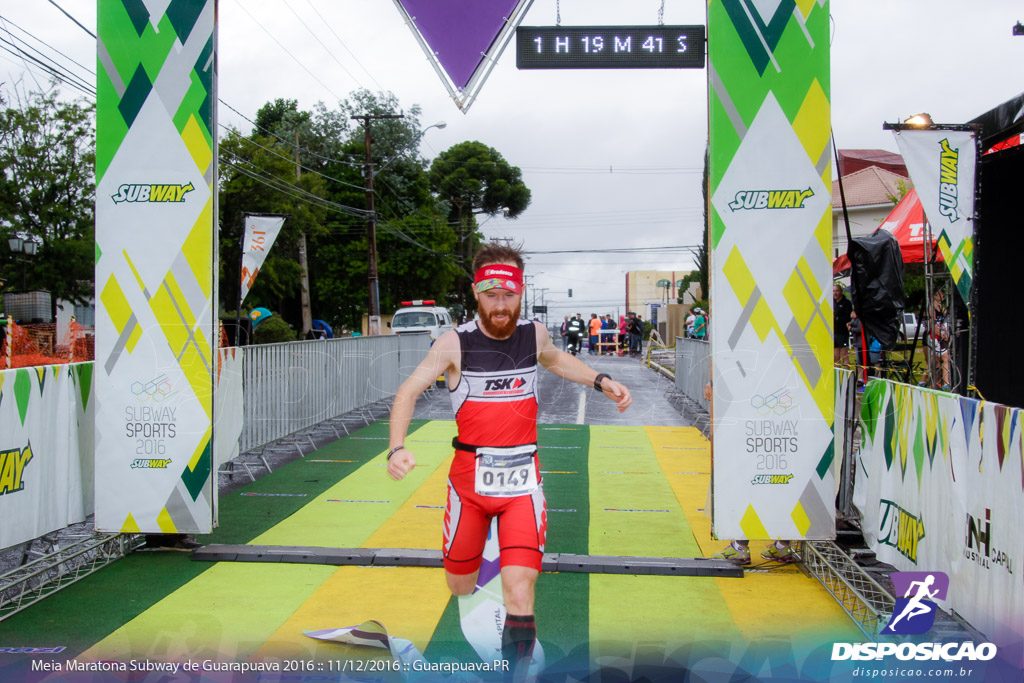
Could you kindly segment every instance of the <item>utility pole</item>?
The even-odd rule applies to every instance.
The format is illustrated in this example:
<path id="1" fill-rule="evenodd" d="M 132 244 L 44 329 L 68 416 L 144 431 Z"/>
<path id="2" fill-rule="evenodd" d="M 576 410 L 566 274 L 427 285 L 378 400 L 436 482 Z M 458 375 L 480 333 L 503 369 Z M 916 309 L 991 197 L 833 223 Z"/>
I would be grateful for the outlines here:
<path id="1" fill-rule="evenodd" d="M 373 115 L 367 114 L 356 116 L 350 118 L 362 121 L 364 127 L 365 157 L 366 198 L 367 206 L 368 272 L 369 307 L 368 322 L 368 332 L 370 336 L 380 335 L 380 317 L 377 257 L 375 225 L 375 211 L 371 149 L 372 141 L 371 120 L 404 118 L 403 114 Z"/>
<path id="2" fill-rule="evenodd" d="M 301 271 L 300 300 L 302 316 L 302 339 L 312 330 L 309 278 L 306 235 L 304 229 L 299 236 L 298 248 L 299 262 Z M 301 180 L 298 128 L 294 130 L 295 146 L 296 178 Z"/>
<path id="3" fill-rule="evenodd" d="M 461 196 L 453 199 L 458 211 L 458 235 L 456 248 L 457 252 L 458 271 L 457 280 L 458 302 L 459 300 L 461 322 L 467 322 L 469 318 L 466 307 L 465 285 L 464 278 L 465 274 L 472 264 L 466 264 L 466 250 L 464 242 L 463 207 L 463 201 Z"/>

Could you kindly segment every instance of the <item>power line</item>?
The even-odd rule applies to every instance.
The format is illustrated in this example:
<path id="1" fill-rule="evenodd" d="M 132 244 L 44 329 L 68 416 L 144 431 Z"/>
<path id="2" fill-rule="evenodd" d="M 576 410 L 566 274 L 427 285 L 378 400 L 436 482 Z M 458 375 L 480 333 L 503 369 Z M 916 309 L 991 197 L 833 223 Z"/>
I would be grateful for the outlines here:
<path id="1" fill-rule="evenodd" d="M 692 252 L 698 250 L 701 245 L 675 245 L 673 246 L 643 247 L 595 249 L 538 250 L 534 251 L 523 251 L 524 255 L 567 254 L 582 254 L 586 253 L 599 254 L 603 253 L 610 254 L 623 254 L 632 253 L 636 254 L 645 253 L 651 253 L 655 254 L 669 252 L 676 252 L 681 251 Z"/>
<path id="2" fill-rule="evenodd" d="M 19 30 L 32 38 L 41 44 L 47 47 L 84 70 L 90 75 L 95 76 L 95 71 L 77 61 L 59 50 L 52 45 L 44 41 L 9 19 L 8 18 L 0 17 L 0 19 L 14 26 Z"/>
<path id="3" fill-rule="evenodd" d="M 354 60 L 377 86 L 379 90 L 386 91 L 387 89 L 383 87 L 359 60 L 353 52 L 349 49 L 347 45 L 334 30 L 330 23 L 326 21 L 313 4 L 311 0 L 307 0 L 307 2 L 323 23 Z"/>
<path id="4" fill-rule="evenodd" d="M 361 87 L 365 86 L 347 69 L 327 46 L 320 39 L 286 0 L 282 0 L 283 3 L 314 38 L 324 49 L 345 73 Z"/>
<path id="5" fill-rule="evenodd" d="M 357 189 L 361 191 L 365 189 L 362 186 L 356 185 L 333 177 L 320 172 L 314 169 L 304 166 L 288 156 L 281 154 L 250 139 L 240 135 L 230 127 L 223 124 L 219 125 L 231 134 L 236 135 L 243 140 L 287 161 L 305 171 L 319 176 L 341 185 Z"/>
<path id="6" fill-rule="evenodd" d="M 291 148 L 297 148 L 294 143 L 281 137 L 272 131 L 258 124 L 254 121 L 250 119 L 222 99 L 218 99 L 218 101 L 257 129 L 264 132 L 275 139 Z M 325 161 L 335 163 L 352 166 L 361 166 L 362 164 L 356 162 L 341 160 L 321 155 L 302 147 L 298 147 L 301 152 Z"/>
<path id="7" fill-rule="evenodd" d="M 319 84 L 327 90 L 339 102 L 342 98 L 337 95 L 331 88 L 322 81 L 292 53 L 261 23 L 246 9 L 240 0 L 236 0 L 235 4 L 248 16 L 290 57 Z"/>
<path id="8" fill-rule="evenodd" d="M 369 213 L 365 210 L 340 204 L 323 198 L 274 176 L 268 174 L 253 163 L 226 150 L 221 150 L 221 154 L 226 154 L 229 158 L 225 160 L 230 166 L 267 186 L 312 205 L 317 205 L 349 216 L 364 217 Z M 244 164 L 254 167 L 256 171 L 250 171 L 239 164 Z"/>
<path id="9" fill-rule="evenodd" d="M 53 0 L 49 0 L 50 4 L 54 6 L 89 35 L 94 39 L 98 39 L 97 38 L 96 34 L 91 31 L 83 25 Z"/>
<path id="10" fill-rule="evenodd" d="M 24 60 L 29 60 L 35 64 L 53 77 L 87 96 L 95 97 L 95 92 L 88 89 L 88 85 L 84 87 L 74 80 L 70 80 L 53 67 L 30 55 L 12 43 L 0 37 L 0 43 L 11 46 L 10 48 L 0 45 L 0 49 L 14 56 L 22 59 L 24 67 L 29 70 L 28 62 Z M 42 88 L 37 81 L 37 85 L 42 91 Z"/>

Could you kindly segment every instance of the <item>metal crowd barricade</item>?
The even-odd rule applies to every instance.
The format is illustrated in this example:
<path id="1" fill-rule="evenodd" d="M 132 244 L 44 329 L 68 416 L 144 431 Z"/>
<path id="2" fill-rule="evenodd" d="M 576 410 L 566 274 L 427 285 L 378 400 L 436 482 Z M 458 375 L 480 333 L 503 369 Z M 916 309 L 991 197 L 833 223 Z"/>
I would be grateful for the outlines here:
<path id="1" fill-rule="evenodd" d="M 711 379 L 711 371 L 710 358 L 711 352 L 710 341 L 688 338 L 676 337 L 676 348 L 675 386 L 677 391 L 700 406 L 706 412 L 710 413 L 710 402 L 704 398 L 704 387 Z"/>
<path id="2" fill-rule="evenodd" d="M 301 430 L 393 395 L 404 380 L 426 355 L 431 341 L 424 335 L 388 335 L 382 336 L 291 342 L 243 347 L 243 424 L 240 453 L 254 449 Z"/>

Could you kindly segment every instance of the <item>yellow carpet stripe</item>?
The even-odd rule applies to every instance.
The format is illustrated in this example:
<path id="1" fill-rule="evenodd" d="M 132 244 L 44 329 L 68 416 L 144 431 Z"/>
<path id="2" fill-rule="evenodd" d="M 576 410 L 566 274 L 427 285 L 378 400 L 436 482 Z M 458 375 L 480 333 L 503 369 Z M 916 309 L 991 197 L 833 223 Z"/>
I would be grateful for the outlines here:
<path id="1" fill-rule="evenodd" d="M 666 482 L 661 466 L 663 446 L 677 444 L 675 431 L 664 427 L 649 428 L 635 427 L 626 431 L 592 427 L 589 471 L 591 507 L 590 554 L 599 554 L 692 557 L 700 553 L 681 507 L 686 504 Z M 590 575 L 590 637 L 592 658 L 631 656 L 629 651 L 620 651 L 622 643 L 642 643 L 658 648 L 670 649 L 698 638 L 739 636 L 712 578 L 603 575 Z M 604 508 L 647 509 L 669 509 L 668 513 L 607 512 Z M 644 475 L 607 475 L 604 471 L 647 471 Z M 601 447 L 615 445 L 631 448 L 618 451 Z M 692 461 L 693 455 L 676 455 Z"/>
<path id="2" fill-rule="evenodd" d="M 713 579 L 728 610 L 720 610 L 720 618 L 734 624 L 734 628 L 747 640 L 778 635 L 779 623 L 790 623 L 794 634 L 820 639 L 822 632 L 834 632 L 837 640 L 859 640 L 858 632 L 838 605 L 816 581 L 806 576 L 796 566 L 792 565 L 766 573 L 747 572 L 743 579 Z M 700 509 L 707 506 L 711 470 L 710 444 L 698 430 L 692 427 L 674 428 L 671 434 L 661 427 L 653 428 L 647 427 L 646 432 L 652 444 L 662 469 L 685 512 L 704 557 L 709 557 L 723 548 L 729 540 L 712 540 L 710 518 Z M 750 541 L 753 564 L 761 564 L 760 553 L 766 548 L 768 541 Z"/>
<path id="3" fill-rule="evenodd" d="M 298 654 L 322 660 L 333 659 L 369 660 L 379 658 L 382 652 L 316 641 L 302 635 L 303 630 L 336 628 L 357 625 L 369 619 L 378 620 L 394 635 L 412 640 L 421 651 L 427 646 L 450 599 L 443 569 L 340 567 L 275 633 L 260 655 L 282 657 Z M 434 509 L 446 502 L 446 480 L 453 452 L 449 442 L 455 434 L 454 422 L 432 422 L 416 431 L 406 442 L 418 459 L 414 473 L 430 472 L 396 510 L 361 544 L 365 547 L 440 549 L 441 545 L 443 509 Z M 425 468 L 424 463 L 436 463 L 440 465 Z"/>
<path id="4" fill-rule="evenodd" d="M 438 432 L 443 433 L 441 438 L 449 443 L 417 443 L 410 440 L 407 444 L 413 449 L 418 461 L 426 454 L 443 459 L 441 465 L 435 468 L 428 478 L 410 495 L 402 505 L 365 543 L 366 547 L 429 549 L 440 549 L 442 545 L 442 529 L 444 509 L 446 502 L 446 481 L 454 453 L 449 440 L 456 434 L 455 422 L 433 422 L 415 433 L 424 441 L 434 439 Z"/>
<path id="5" fill-rule="evenodd" d="M 285 622 L 335 571 L 334 567 L 314 565 L 267 563 L 222 563 L 212 567 L 97 643 L 78 658 L 87 661 L 106 659 L 126 662 L 132 659 L 148 659 L 154 661 L 175 661 L 212 659 L 220 662 L 243 661 L 249 658 L 275 634 Z"/>
<path id="6" fill-rule="evenodd" d="M 442 449 L 418 448 L 414 451 L 417 457 L 417 466 L 404 480 L 395 483 L 386 473 L 386 450 L 342 480 L 288 518 L 251 541 L 252 545 L 285 545 L 335 547 L 362 547 L 378 528 L 387 522 L 433 473 L 449 454 Z M 416 431 L 417 439 L 441 439 L 451 428 L 445 423 L 430 423 Z M 386 448 L 386 441 L 381 441 L 382 448 Z M 328 502 L 329 500 L 358 502 Z"/>
<path id="7" fill-rule="evenodd" d="M 595 426 L 591 428 L 589 459 L 590 512 L 591 524 L 589 543 L 590 553 L 598 555 L 691 556 L 697 550 L 687 523 L 674 494 L 663 476 L 656 457 L 642 427 L 612 428 Z M 609 507 L 618 510 L 642 510 L 638 512 L 608 511 Z M 646 510 L 668 510 L 668 512 L 646 512 Z M 627 472 L 641 474 L 617 474 Z"/>
<path id="8" fill-rule="evenodd" d="M 274 633 L 258 654 L 279 657 L 292 653 L 323 660 L 363 660 L 380 659 L 384 654 L 382 650 L 349 647 L 335 643 L 319 642 L 304 636 L 303 631 L 355 626 L 371 619 L 381 622 L 391 635 L 411 640 L 422 653 L 426 649 L 450 596 L 442 569 L 407 567 L 386 568 L 376 567 L 339 567 Z"/>

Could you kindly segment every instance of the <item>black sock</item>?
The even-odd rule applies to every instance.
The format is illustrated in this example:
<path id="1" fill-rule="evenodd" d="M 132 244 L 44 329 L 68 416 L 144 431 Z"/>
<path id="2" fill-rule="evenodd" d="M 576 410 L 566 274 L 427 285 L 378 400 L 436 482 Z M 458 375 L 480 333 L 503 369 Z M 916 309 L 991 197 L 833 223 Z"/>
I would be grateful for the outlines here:
<path id="1" fill-rule="evenodd" d="M 520 662 L 531 655 L 536 639 L 536 628 L 534 615 L 519 616 L 507 613 L 502 634 L 502 654 L 504 659 L 509 662 L 509 670 L 514 671 Z"/>

